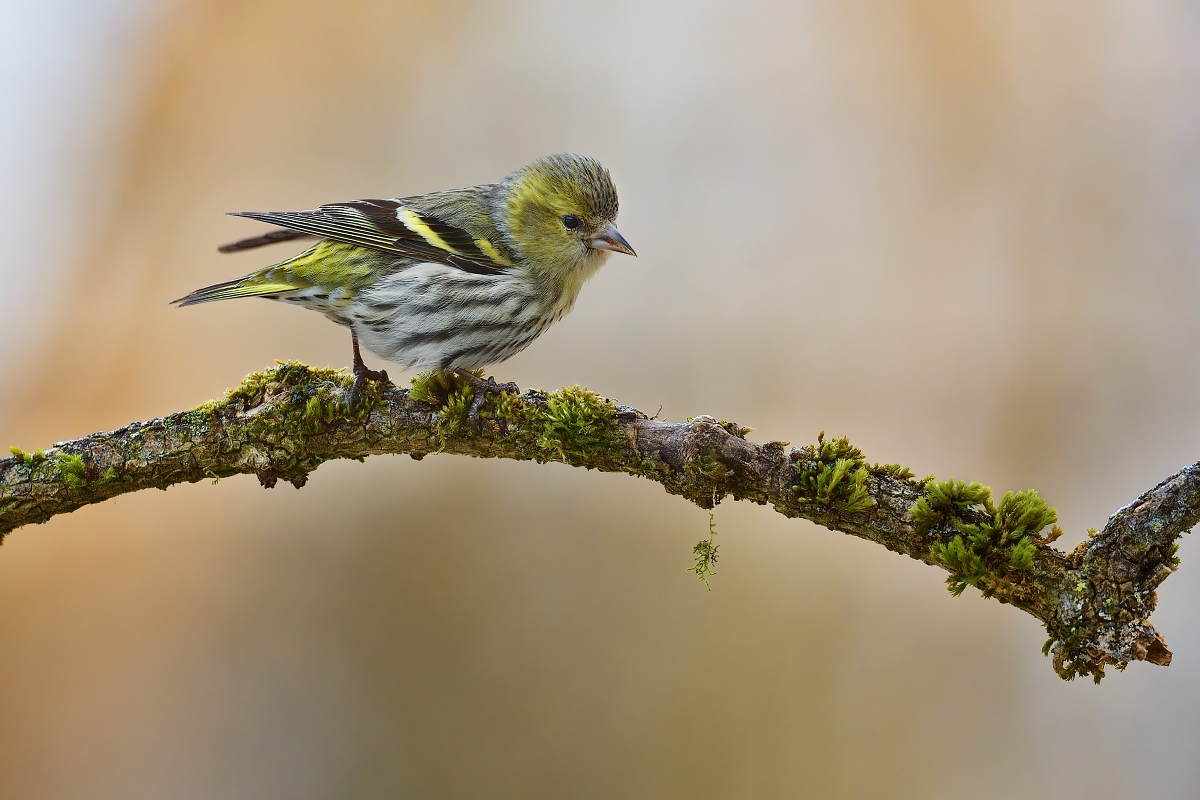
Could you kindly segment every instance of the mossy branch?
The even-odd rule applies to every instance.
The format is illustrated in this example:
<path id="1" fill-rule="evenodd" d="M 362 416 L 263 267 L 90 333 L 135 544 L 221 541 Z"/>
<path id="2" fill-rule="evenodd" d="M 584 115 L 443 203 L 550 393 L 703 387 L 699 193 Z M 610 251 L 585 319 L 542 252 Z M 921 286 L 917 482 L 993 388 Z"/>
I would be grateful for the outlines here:
<path id="1" fill-rule="evenodd" d="M 1155 588 L 1177 567 L 1177 539 L 1200 520 L 1200 463 L 1186 467 L 1114 514 L 1102 530 L 1068 554 L 1050 545 L 1060 534 L 1056 513 L 1034 491 L 1010 492 L 996 505 L 987 486 L 959 481 L 915 480 L 911 471 L 897 464 L 870 465 L 844 437 L 791 449 L 786 442 L 751 443 L 744 438 L 749 429 L 703 416 L 679 423 L 658 420 L 579 388 L 489 397 L 478 422 L 466 419 L 470 390 L 458 379 L 437 375 L 421 376 L 410 390 L 370 383 L 354 414 L 345 406 L 351 381 L 345 373 L 290 363 L 250 376 L 222 400 L 154 420 L 57 444 L 53 449 L 0 458 L 0 534 L 132 491 L 253 472 L 268 489 L 282 479 L 300 488 L 321 462 L 403 452 L 417 459 L 436 452 L 567 464 L 645 477 L 708 510 L 727 496 L 773 506 L 778 512 L 863 538 L 949 572 L 947 583 L 955 595 L 972 586 L 1039 619 L 1050 634 L 1044 650 L 1062 677 L 1090 676 L 1098 681 L 1108 665 L 1122 669 L 1135 659 L 1166 666 L 1172 655 L 1148 619 L 1156 604 Z M 710 576 L 717 552 L 711 536 L 697 548 L 697 576 Z"/>

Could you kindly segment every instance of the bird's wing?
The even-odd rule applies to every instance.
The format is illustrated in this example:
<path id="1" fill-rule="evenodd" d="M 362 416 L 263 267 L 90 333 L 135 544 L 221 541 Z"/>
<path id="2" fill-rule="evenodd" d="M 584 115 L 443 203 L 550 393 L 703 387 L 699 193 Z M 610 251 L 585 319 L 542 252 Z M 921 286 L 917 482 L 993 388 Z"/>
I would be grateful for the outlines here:
<path id="1" fill-rule="evenodd" d="M 255 248 L 266 245 L 299 239 L 314 238 L 311 234 L 285 229 L 275 229 L 264 234 L 243 239 L 218 247 L 218 252 L 229 253 Z"/>
<path id="2" fill-rule="evenodd" d="M 295 212 L 237 212 L 233 214 L 277 225 L 288 230 L 431 262 L 444 263 L 473 273 L 496 274 L 514 266 L 513 262 L 486 237 L 476 236 L 464 228 L 451 224 L 435 213 L 415 210 L 400 200 L 363 200 L 323 205 L 315 210 Z"/>

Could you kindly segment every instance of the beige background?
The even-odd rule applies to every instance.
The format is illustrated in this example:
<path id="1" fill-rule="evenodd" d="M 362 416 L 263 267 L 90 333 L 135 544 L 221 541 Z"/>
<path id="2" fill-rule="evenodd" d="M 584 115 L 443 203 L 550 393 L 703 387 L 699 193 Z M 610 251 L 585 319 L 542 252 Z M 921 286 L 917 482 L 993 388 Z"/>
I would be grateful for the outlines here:
<path id="1" fill-rule="evenodd" d="M 221 257 L 215 245 L 260 229 L 221 211 L 307 208 L 325 201 L 409 194 L 491 180 L 545 152 L 579 150 L 608 164 L 622 193 L 621 229 L 642 257 L 613 260 L 585 290 L 574 314 L 495 373 L 529 387 L 579 383 L 674 420 L 704 412 L 756 426 L 759 440 L 845 433 L 872 458 L 1005 489 L 1036 487 L 1059 508 L 1070 546 L 1122 504 L 1200 454 L 1200 275 L 1200 11 L 1186 2 L 753 2 L 487 3 L 56 0 L 37 10 L 2 4 L 12 43 L 0 64 L 6 110 L 0 308 L 0 444 L 31 448 L 195 405 L 279 358 L 347 365 L 348 337 L 319 316 L 252 300 L 175 311 L 166 301 L 289 255 L 289 247 Z M 562 468 L 443 457 L 325 464 L 301 492 L 240 478 L 133 495 L 9 535 L 0 556 L 0 796 L 28 798 L 623 797 L 1190 797 L 1200 782 L 1200 562 L 1190 536 L 1155 617 L 1177 656 L 1168 670 L 1138 664 L 1101 685 L 1059 682 L 1038 650 L 1045 636 L 1032 619 L 969 592 L 953 600 L 935 570 L 756 506 L 723 504 L 716 514 L 722 558 L 711 594 L 683 570 L 708 516 L 647 482 Z"/>

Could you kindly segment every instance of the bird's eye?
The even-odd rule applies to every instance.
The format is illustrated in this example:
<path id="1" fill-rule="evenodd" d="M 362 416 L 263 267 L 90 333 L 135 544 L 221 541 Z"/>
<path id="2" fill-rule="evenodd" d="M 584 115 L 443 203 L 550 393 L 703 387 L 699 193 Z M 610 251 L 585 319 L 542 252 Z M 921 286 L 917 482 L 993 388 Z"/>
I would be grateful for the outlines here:
<path id="1" fill-rule="evenodd" d="M 576 229 L 580 224 L 580 220 L 576 215 L 567 214 L 562 217 L 562 222 L 565 227 L 569 229 Z"/>

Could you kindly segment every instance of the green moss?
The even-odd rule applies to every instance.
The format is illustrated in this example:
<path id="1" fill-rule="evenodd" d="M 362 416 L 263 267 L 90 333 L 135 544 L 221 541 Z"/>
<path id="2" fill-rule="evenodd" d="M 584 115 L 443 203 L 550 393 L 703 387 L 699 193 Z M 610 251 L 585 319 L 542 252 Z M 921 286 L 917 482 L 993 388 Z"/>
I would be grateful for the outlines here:
<path id="1" fill-rule="evenodd" d="M 709 524 L 708 537 L 698 542 L 693 548 L 695 559 L 693 566 L 687 568 L 687 572 L 693 572 L 700 581 L 711 591 L 711 585 L 708 577 L 716 575 L 715 565 L 719 556 L 719 545 L 715 544 L 714 539 L 716 534 L 715 525 L 715 512 L 710 508 L 709 513 Z"/>
<path id="2" fill-rule="evenodd" d="M 300 391 L 294 399 L 305 403 L 300 416 L 301 428 L 306 431 L 315 433 L 346 415 L 348 394 L 344 386 L 322 382 L 312 382 Z M 378 395 L 373 400 L 370 395 L 371 386 L 364 386 L 360 393 L 360 404 L 355 410 L 355 417 L 361 417 L 364 408 L 374 407 L 378 400 Z"/>
<path id="3" fill-rule="evenodd" d="M 386 400 L 384 396 L 385 384 L 379 381 L 369 380 L 360 388 L 357 404 L 349 415 L 358 420 L 362 420 L 377 409 L 383 408 L 386 404 Z M 349 411 L 345 404 L 349 403 L 350 391 L 354 380 L 347 375 L 343 387 L 345 391 L 343 405 L 344 413 Z"/>
<path id="4" fill-rule="evenodd" d="M 409 396 L 412 400 L 429 403 L 440 408 L 445 406 L 454 394 L 461 394 L 464 389 L 471 391 L 473 397 L 473 388 L 467 380 L 453 373 L 433 371 L 420 373 L 411 379 L 410 384 Z M 472 372 L 478 377 L 483 377 L 483 370 L 476 370 Z"/>
<path id="5" fill-rule="evenodd" d="M 537 437 L 537 446 L 543 450 L 554 452 L 563 462 L 580 463 L 625 448 L 626 442 L 616 421 L 616 407 L 610 400 L 577 385 L 546 394 L 546 409 L 528 409 L 529 422 Z"/>
<path id="6" fill-rule="evenodd" d="M 1045 528 L 1057 522 L 1058 514 L 1057 510 L 1049 506 L 1044 499 L 1039 496 L 1036 490 L 1007 492 L 1002 499 L 994 520 L 995 528 L 1014 538 L 1027 535 L 1036 536 Z"/>
<path id="7" fill-rule="evenodd" d="M 625 444 L 616 421 L 616 407 L 608 400 L 577 385 L 543 395 L 544 403 L 531 404 L 519 395 L 512 393 L 487 393 L 479 410 L 480 420 L 494 420 L 501 423 L 501 433 L 507 435 L 509 428 L 522 428 L 514 435 L 531 436 L 537 449 L 554 453 L 559 460 L 574 463 L 586 463 Z M 426 372 L 413 377 L 409 397 L 438 407 L 438 432 L 443 448 L 448 438 L 464 432 L 476 390 L 468 381 L 452 373 Z"/>
<path id="8" fill-rule="evenodd" d="M 693 480 L 698 479 L 710 482 L 715 484 L 723 481 L 730 475 L 730 471 L 716 459 L 711 451 L 701 450 L 685 464 L 685 471 Z"/>
<path id="9" fill-rule="evenodd" d="M 794 453 L 795 467 L 798 473 L 798 482 L 791 488 L 800 495 L 801 501 L 821 503 L 845 512 L 856 512 L 863 511 L 873 506 L 875 501 L 870 496 L 867 484 L 869 473 L 861 451 L 851 445 L 845 436 L 825 441 L 825 432 L 821 430 L 816 444 L 803 447 Z"/>
<path id="10" fill-rule="evenodd" d="M 471 404 L 476 390 L 467 380 L 454 373 L 431 371 L 420 373 L 411 379 L 410 399 L 431 404 L 438 408 L 438 434 L 440 441 L 439 448 L 444 448 L 448 438 L 461 432 L 468 419 Z M 480 410 L 480 416 L 487 418 L 500 402 L 494 394 L 487 394 Z M 473 374 L 482 378 L 483 370 L 475 370 Z"/>
<path id="11" fill-rule="evenodd" d="M 887 475 L 900 481 L 913 482 L 915 478 L 915 474 L 907 467 L 897 464 L 874 464 L 869 468 L 869 472 L 876 475 Z"/>
<path id="12" fill-rule="evenodd" d="M 40 448 L 31 453 L 26 452 L 14 445 L 9 448 L 10 453 L 15 457 L 21 460 L 25 466 L 31 468 L 45 461 L 45 454 Z"/>
<path id="13" fill-rule="evenodd" d="M 199 413 L 207 417 L 217 412 L 224 407 L 224 402 L 213 400 L 208 400 L 190 410 Z"/>
<path id="14" fill-rule="evenodd" d="M 626 445 L 616 420 L 616 407 L 608 400 L 578 385 L 543 394 L 544 403 L 530 403 L 515 393 L 487 393 L 479 410 L 480 420 L 495 420 L 501 424 L 500 433 L 507 435 L 510 428 L 521 428 L 512 435 L 531 436 L 537 449 L 554 453 L 559 460 L 574 463 L 585 463 Z M 469 382 L 452 373 L 426 372 L 413 377 L 409 395 L 411 399 L 436 406 L 439 410 L 439 434 L 444 448 L 447 438 L 461 433 L 465 428 L 475 389 Z"/>
<path id="15" fill-rule="evenodd" d="M 64 484 L 70 489 L 76 489 L 101 486 L 115 479 L 117 474 L 115 468 L 110 467 L 101 475 L 97 476 L 98 468 L 94 465 L 90 465 L 84 461 L 83 456 L 60 452 L 56 456 L 55 463 L 62 477 Z"/>
<path id="16" fill-rule="evenodd" d="M 931 559 L 951 572 L 946 583 L 951 594 L 958 596 L 969 586 L 976 586 L 987 597 L 1012 588 L 1017 575 L 1032 568 L 1037 548 L 1060 536 L 1062 532 L 1056 525 L 1057 511 L 1051 507 L 1033 490 L 1006 493 L 997 507 L 993 505 L 991 489 L 978 483 L 967 483 L 951 479 L 946 481 L 931 480 L 926 484 L 924 494 L 911 509 L 915 533 L 937 539 L 931 544 Z M 1048 525 L 1052 528 L 1046 536 L 1039 535 Z"/>
<path id="17" fill-rule="evenodd" d="M 88 485 L 87 468 L 82 456 L 59 452 L 56 456 L 56 463 L 64 483 L 68 488 L 75 489 L 83 488 Z"/>
<path id="18" fill-rule="evenodd" d="M 926 483 L 924 488 L 925 492 L 911 510 L 914 522 L 914 529 L 918 534 L 927 535 L 935 528 L 948 526 L 953 527 L 954 520 L 965 517 L 975 510 L 986 511 L 990 514 L 995 512 L 991 505 L 991 489 L 976 482 L 968 484 L 961 481 L 951 480 L 939 482 L 931 478 Z"/>
<path id="19" fill-rule="evenodd" d="M 1055 672 L 1062 678 L 1069 681 L 1079 677 L 1091 677 L 1096 685 L 1100 684 L 1105 674 L 1104 663 L 1087 656 L 1084 650 L 1085 643 L 1079 632 L 1072 632 L 1060 638 L 1052 636 L 1042 646 L 1043 655 L 1052 657 L 1052 661 Z"/>
<path id="20" fill-rule="evenodd" d="M 226 391 L 224 401 L 221 405 L 240 407 L 245 409 L 259 405 L 265 398 L 268 388 L 274 383 L 278 383 L 279 369 L 271 369 L 248 374 L 239 385 Z"/>
<path id="21" fill-rule="evenodd" d="M 494 397 L 495 401 L 494 409 L 490 409 L 495 418 L 510 426 L 517 426 L 526 423 L 528 419 L 527 406 L 519 394 L 506 392 Z"/>
<path id="22" fill-rule="evenodd" d="M 307 401 L 303 416 L 305 421 L 318 424 L 325 415 L 323 405 L 319 397 L 313 396 Z"/>
<path id="23" fill-rule="evenodd" d="M 1008 568 L 1011 570 L 1028 570 L 1032 568 L 1036 551 L 1036 546 L 1031 538 L 1026 536 L 1020 539 L 1013 547 L 1009 554 L 1009 559 Z"/>
<path id="24" fill-rule="evenodd" d="M 347 418 L 362 419 L 384 403 L 382 384 L 369 380 L 360 390 L 358 404 L 351 415 L 348 408 L 349 395 L 354 379 L 343 371 L 329 368 L 313 368 L 298 362 L 280 362 L 275 369 L 250 374 L 239 386 L 230 390 L 222 402 L 210 402 L 198 407 L 195 412 L 208 416 L 228 408 L 241 413 L 260 406 L 270 397 L 274 404 L 273 413 L 256 416 L 248 426 L 253 435 L 276 441 L 291 437 L 302 443 L 304 435 L 318 432 L 339 420 Z"/>
<path id="25" fill-rule="evenodd" d="M 475 389 L 469 384 L 464 381 L 462 385 L 448 396 L 439 413 L 438 418 L 439 432 L 443 439 L 443 444 L 446 437 L 458 434 L 466 423 L 475 394 Z"/>
<path id="26" fill-rule="evenodd" d="M 298 361 L 278 362 L 277 368 L 248 374 L 240 385 L 228 391 L 222 403 L 210 402 L 197 407 L 196 411 L 211 412 L 228 405 L 242 411 L 260 405 L 268 395 L 275 397 L 286 395 L 291 404 L 301 406 L 296 419 L 301 423 L 313 424 L 320 416 L 322 421 L 331 421 L 337 414 L 324 408 L 328 405 L 341 403 L 341 414 L 345 414 L 349 391 L 353 384 L 353 378 L 343 371 L 330 368 L 313 368 Z M 380 382 L 367 381 L 360 394 L 360 400 L 355 416 L 361 418 L 383 402 Z M 308 411 L 308 401 L 319 396 L 320 402 Z"/>
<path id="27" fill-rule="evenodd" d="M 168 432 L 183 441 L 218 423 L 217 417 L 229 414 L 246 415 L 245 430 L 250 437 L 270 446 L 274 453 L 272 466 L 258 475 L 264 486 L 273 486 L 280 477 L 298 486 L 303 486 L 309 473 L 323 460 L 308 453 L 308 438 L 346 420 L 361 420 L 386 404 L 384 383 L 370 380 L 362 386 L 353 412 L 347 407 L 354 379 L 342 370 L 312 367 L 295 361 L 278 363 L 275 368 L 249 374 L 237 387 L 228 391 L 223 400 L 207 402 L 188 412 L 172 416 L 175 428 Z"/>

